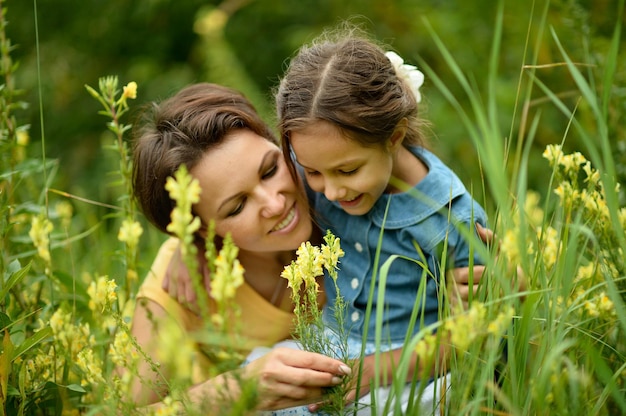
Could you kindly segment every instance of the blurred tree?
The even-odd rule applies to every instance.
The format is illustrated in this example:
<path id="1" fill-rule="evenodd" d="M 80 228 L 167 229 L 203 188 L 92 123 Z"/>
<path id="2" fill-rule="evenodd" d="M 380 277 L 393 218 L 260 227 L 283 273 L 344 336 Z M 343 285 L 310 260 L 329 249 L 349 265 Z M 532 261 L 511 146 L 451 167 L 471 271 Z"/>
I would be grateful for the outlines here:
<path id="1" fill-rule="evenodd" d="M 344 19 L 352 18 L 396 50 L 412 64 L 420 57 L 431 65 L 462 103 L 469 108 L 462 90 L 442 58 L 426 28 L 425 19 L 429 22 L 479 91 L 486 95 L 484 77 L 494 34 L 496 7 L 492 0 L 453 2 L 438 0 L 357 0 L 346 2 L 327 0 L 276 1 L 230 0 L 149 0 L 138 2 L 119 0 L 62 0 L 33 2 L 8 0 L 9 35 L 18 46 L 14 56 L 21 64 L 18 85 L 27 90 L 26 100 L 33 104 L 25 115 L 32 125 L 33 140 L 41 136 L 38 99 L 40 88 L 48 156 L 60 159 L 61 173 L 57 187 L 91 198 L 107 201 L 114 197 L 102 184 L 104 164 L 102 159 L 103 119 L 95 115 L 98 107 L 85 92 L 83 84 L 95 85 L 101 75 L 116 74 L 122 84 L 132 80 L 139 83 L 138 104 L 162 98 L 188 83 L 200 81 L 223 83 L 238 88 L 248 95 L 268 120 L 274 120 L 271 92 L 283 70 L 285 63 L 301 44 Z M 547 20 L 574 61 L 595 63 L 598 68 L 589 68 L 590 77 L 600 67 L 613 30 L 617 0 L 538 0 L 534 2 L 506 1 L 505 5 L 497 95 L 500 111 L 503 139 L 517 140 L 518 125 L 512 125 L 519 82 L 529 82 L 521 67 L 536 55 L 536 64 L 547 65 L 562 61 L 550 32 L 538 33 L 537 28 L 544 9 L 548 4 Z M 452 162 L 460 176 L 467 182 L 479 179 L 475 153 L 455 112 L 427 79 L 425 87 L 426 102 L 424 113 L 433 123 L 433 146 L 446 161 Z M 530 116 L 541 112 L 540 128 L 535 139 L 539 156 L 546 144 L 561 141 L 567 120 L 543 101 L 539 90 L 528 108 Z M 573 91 L 573 83 L 564 67 L 549 66 L 537 70 L 536 75 L 555 91 L 566 96 Z M 624 122 L 617 117 L 625 110 L 624 90 L 619 88 L 615 93 L 615 112 L 610 127 L 621 145 L 616 153 L 624 165 Z M 545 187 L 543 160 L 530 161 L 538 177 L 530 178 L 531 187 Z M 35 3 L 39 38 L 39 57 L 35 39 Z M 624 82 L 624 61 L 618 64 L 618 79 Z M 569 139 L 565 146 L 580 147 L 575 139 Z M 37 62 L 42 72 L 38 79 Z M 572 106 L 578 97 L 571 96 Z"/>

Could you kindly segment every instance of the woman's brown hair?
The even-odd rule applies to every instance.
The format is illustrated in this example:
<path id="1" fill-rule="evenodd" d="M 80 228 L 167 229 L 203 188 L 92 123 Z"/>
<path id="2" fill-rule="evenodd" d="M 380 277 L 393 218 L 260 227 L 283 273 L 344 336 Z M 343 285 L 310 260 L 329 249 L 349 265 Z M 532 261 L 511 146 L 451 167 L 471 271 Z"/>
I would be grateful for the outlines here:
<path id="1" fill-rule="evenodd" d="M 166 227 L 170 222 L 170 214 L 175 205 L 165 188 L 166 179 L 174 174 L 183 163 L 189 171 L 200 161 L 205 153 L 220 145 L 228 134 L 237 129 L 247 129 L 277 144 L 277 139 L 270 128 L 260 117 L 252 104 L 239 92 L 216 84 L 200 83 L 186 87 L 170 98 L 160 103 L 152 103 L 135 132 L 135 141 L 133 153 L 133 194 L 147 219 L 163 232 L 167 233 Z"/>

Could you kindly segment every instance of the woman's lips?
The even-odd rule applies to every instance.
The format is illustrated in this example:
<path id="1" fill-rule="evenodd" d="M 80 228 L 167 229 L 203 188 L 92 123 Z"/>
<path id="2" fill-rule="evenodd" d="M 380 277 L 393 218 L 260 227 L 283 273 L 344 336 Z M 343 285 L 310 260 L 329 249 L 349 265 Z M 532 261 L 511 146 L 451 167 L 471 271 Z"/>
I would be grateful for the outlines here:
<path id="1" fill-rule="evenodd" d="M 289 227 L 296 219 L 297 210 L 295 205 L 294 204 L 287 214 L 271 231 L 274 232 L 282 231 Z"/>

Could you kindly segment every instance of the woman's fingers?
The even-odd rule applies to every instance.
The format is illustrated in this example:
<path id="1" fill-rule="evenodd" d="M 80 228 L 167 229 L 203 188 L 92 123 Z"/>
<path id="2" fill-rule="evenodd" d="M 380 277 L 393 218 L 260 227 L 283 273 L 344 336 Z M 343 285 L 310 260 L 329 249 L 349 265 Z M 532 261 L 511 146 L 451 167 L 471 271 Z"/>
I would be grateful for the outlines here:
<path id="1" fill-rule="evenodd" d="M 342 383 L 342 376 L 350 373 L 350 369 L 340 361 L 319 354 L 287 348 L 276 348 L 263 357 L 248 364 L 246 369 L 248 377 L 254 377 L 257 381 L 263 408 L 268 409 L 274 409 L 306 404 L 322 400 L 323 388 Z"/>

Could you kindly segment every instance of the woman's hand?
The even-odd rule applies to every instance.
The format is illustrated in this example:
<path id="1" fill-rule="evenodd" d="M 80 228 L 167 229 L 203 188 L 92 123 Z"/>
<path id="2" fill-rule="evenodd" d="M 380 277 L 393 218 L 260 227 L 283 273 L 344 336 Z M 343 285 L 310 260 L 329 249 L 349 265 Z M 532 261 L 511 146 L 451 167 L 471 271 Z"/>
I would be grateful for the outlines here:
<path id="1" fill-rule="evenodd" d="M 323 388 L 337 385 L 342 382 L 343 377 L 351 374 L 351 369 L 340 361 L 320 354 L 288 348 L 276 348 L 244 367 L 244 378 L 256 380 L 258 391 L 259 403 L 256 409 L 263 410 L 271 410 L 287 408 L 322 400 Z"/>

